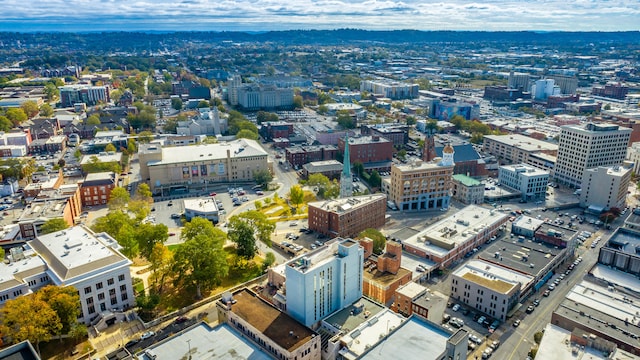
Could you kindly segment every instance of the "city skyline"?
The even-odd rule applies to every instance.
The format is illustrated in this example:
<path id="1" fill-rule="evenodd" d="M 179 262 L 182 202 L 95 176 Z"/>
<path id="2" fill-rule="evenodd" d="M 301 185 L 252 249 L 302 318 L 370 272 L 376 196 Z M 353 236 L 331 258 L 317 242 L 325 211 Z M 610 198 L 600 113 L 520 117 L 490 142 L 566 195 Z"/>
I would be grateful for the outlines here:
<path id="1" fill-rule="evenodd" d="M 23 2 L 15 0 L 4 0 L 3 5 L 3 14 L 0 18 L 0 31 L 30 32 L 37 31 L 63 31 L 78 32 L 101 31 L 250 31 L 356 28 L 374 30 L 414 29 L 419 30 L 455 30 L 514 31 L 523 30 L 546 31 L 623 31 L 640 30 L 640 9 L 635 1 L 628 0 L 606 1 L 573 0 L 564 2 L 544 0 L 531 1 L 507 0 L 497 0 L 478 2 L 459 0 L 446 2 L 409 0 L 403 1 L 379 1 L 373 0 L 357 1 L 309 0 L 286 2 L 281 0 L 237 1 L 185 0 L 178 2 L 144 0 L 133 2 L 118 0 L 89 1 L 85 0 L 53 0 L 35 7 L 25 7 Z"/>

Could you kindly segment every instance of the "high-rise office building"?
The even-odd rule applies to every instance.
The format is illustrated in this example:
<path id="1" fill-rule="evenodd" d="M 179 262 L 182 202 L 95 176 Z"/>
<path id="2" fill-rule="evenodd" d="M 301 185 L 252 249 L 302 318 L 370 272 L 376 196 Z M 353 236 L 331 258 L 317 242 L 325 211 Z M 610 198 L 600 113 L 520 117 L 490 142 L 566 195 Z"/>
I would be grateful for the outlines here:
<path id="1" fill-rule="evenodd" d="M 559 141 L 558 155 L 552 177 L 559 183 L 574 187 L 581 186 L 585 170 L 602 166 L 621 165 L 625 158 L 632 129 L 612 124 L 599 124 L 589 123 L 584 126 L 572 125 L 562 126 Z"/>

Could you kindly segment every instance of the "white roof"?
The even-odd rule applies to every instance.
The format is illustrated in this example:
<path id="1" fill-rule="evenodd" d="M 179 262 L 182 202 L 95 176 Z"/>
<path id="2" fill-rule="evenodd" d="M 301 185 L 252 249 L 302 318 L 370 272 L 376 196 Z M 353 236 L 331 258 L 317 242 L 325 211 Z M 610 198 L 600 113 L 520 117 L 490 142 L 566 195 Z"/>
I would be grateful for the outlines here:
<path id="1" fill-rule="evenodd" d="M 406 320 L 403 316 L 388 309 L 385 309 L 361 324 L 346 335 L 341 338 L 341 341 L 348 345 L 339 351 L 345 360 L 356 359 L 365 352 L 368 348 L 373 346 L 380 341 L 380 338 L 388 334 L 390 330 L 394 329 L 400 325 Z"/>
<path id="2" fill-rule="evenodd" d="M 195 198 L 197 199 L 187 199 L 183 200 L 184 202 L 184 207 L 185 211 L 189 211 L 201 213 L 205 214 L 206 213 L 213 213 L 218 211 L 218 207 L 216 203 L 214 198 L 205 199 L 201 199 Z"/>
<path id="3" fill-rule="evenodd" d="M 633 319 L 640 311 L 640 299 L 633 297 L 629 294 L 615 291 L 610 291 L 607 287 L 583 280 L 572 288 L 566 296 L 567 299 L 598 311 L 623 321 L 626 319 Z M 632 302 L 625 300 L 632 297 Z"/>
<path id="4" fill-rule="evenodd" d="M 536 357 L 542 359 L 567 360 L 573 360 L 577 359 L 586 360 L 604 360 L 609 358 L 603 355 L 603 351 L 588 347 L 583 348 L 572 344 L 571 339 L 571 332 L 553 324 L 548 324 L 544 330 L 544 335 L 538 349 Z M 577 354 L 572 353 L 575 350 Z"/>
<path id="5" fill-rule="evenodd" d="M 198 161 L 205 161 L 219 159 L 225 159 L 228 152 L 231 158 L 240 158 L 258 156 L 267 156 L 267 153 L 256 141 L 247 139 L 239 139 L 234 141 L 214 144 L 210 144 L 180 147 L 170 147 L 162 148 L 162 160 L 149 162 L 149 166 L 165 164 L 171 164 Z"/>

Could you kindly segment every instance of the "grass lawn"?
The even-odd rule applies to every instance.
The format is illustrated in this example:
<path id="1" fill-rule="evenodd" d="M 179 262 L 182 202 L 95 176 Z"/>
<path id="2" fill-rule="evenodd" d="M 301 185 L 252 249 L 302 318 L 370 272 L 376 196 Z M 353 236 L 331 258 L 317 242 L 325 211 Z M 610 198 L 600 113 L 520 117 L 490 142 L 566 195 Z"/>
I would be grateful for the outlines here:
<path id="1" fill-rule="evenodd" d="M 173 245 L 168 245 L 167 247 L 169 251 L 174 252 L 178 249 L 177 248 L 181 246 L 181 244 L 171 244 Z"/>

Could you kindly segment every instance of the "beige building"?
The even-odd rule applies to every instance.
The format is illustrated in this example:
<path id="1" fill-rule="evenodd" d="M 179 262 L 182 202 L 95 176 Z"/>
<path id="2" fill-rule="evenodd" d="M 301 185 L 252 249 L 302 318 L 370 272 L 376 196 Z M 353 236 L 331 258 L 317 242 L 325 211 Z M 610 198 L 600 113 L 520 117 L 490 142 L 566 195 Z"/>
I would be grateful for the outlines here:
<path id="1" fill-rule="evenodd" d="M 389 200 L 394 202 L 399 210 L 430 210 L 444 208 L 448 208 L 451 195 L 451 183 L 454 167 L 452 159 L 452 153 L 443 153 L 446 155 L 451 155 L 451 161 L 447 162 L 444 158 L 441 162 L 426 162 L 416 159 L 409 164 L 397 165 L 392 165 L 390 181 L 382 186 L 383 190 L 387 192 Z"/>
<path id="2" fill-rule="evenodd" d="M 484 185 L 479 181 L 463 174 L 457 174 L 452 176 L 452 194 L 455 199 L 465 204 L 481 204 L 484 200 Z"/>
<path id="3" fill-rule="evenodd" d="M 451 298 L 461 302 L 496 319 L 504 321 L 510 309 L 518 303 L 521 289 L 533 280 L 533 277 L 483 260 L 471 260 L 458 269 L 452 274 L 451 287 Z"/>
<path id="4" fill-rule="evenodd" d="M 627 155 L 626 159 L 634 163 L 633 166 L 633 170 L 636 174 L 640 174 L 640 142 L 635 142 L 631 144 L 631 145 L 627 150 Z"/>
<path id="5" fill-rule="evenodd" d="M 602 166 L 600 167 L 586 170 L 583 178 L 580 196 L 580 205 L 598 211 L 605 210 L 613 207 L 624 208 L 629 184 L 631 180 L 631 176 L 632 170 L 631 166 L 626 167 L 618 166 L 610 166 L 606 167 Z"/>
<path id="6" fill-rule="evenodd" d="M 152 192 L 157 193 L 167 194 L 173 190 L 180 191 L 186 191 L 190 185 L 197 184 L 227 182 L 228 183 L 253 181 L 253 173 L 258 170 L 269 170 L 267 153 L 257 141 L 246 139 L 239 139 L 234 141 L 221 143 L 181 147 L 162 147 L 156 144 L 148 144 L 140 147 L 139 151 L 140 173 L 143 180 L 148 180 Z"/>
<path id="7" fill-rule="evenodd" d="M 558 151 L 558 145 L 532 138 L 527 136 L 516 134 L 508 135 L 488 135 L 484 137 L 483 146 L 483 151 L 495 156 L 500 164 L 530 163 L 529 157 L 533 154 L 543 153 L 555 156 Z"/>
<path id="8" fill-rule="evenodd" d="M 559 141 L 559 147 L 556 165 L 554 169 L 553 178 L 559 183 L 574 187 L 580 186 L 586 173 L 587 169 L 592 169 L 602 166 L 612 166 L 621 165 L 625 159 L 632 129 L 623 127 L 613 124 L 599 123 L 601 124 L 589 123 L 583 126 L 573 125 L 562 126 Z"/>
<path id="9" fill-rule="evenodd" d="M 226 292 L 216 304 L 219 322 L 228 324 L 256 343 L 276 359 L 295 360 L 321 360 L 321 336 L 314 331 L 298 322 L 288 315 L 277 309 L 272 305 L 263 300 L 256 294 L 245 288 L 232 294 Z"/>

